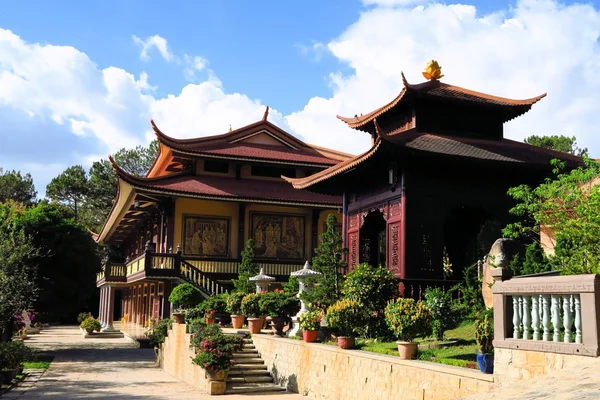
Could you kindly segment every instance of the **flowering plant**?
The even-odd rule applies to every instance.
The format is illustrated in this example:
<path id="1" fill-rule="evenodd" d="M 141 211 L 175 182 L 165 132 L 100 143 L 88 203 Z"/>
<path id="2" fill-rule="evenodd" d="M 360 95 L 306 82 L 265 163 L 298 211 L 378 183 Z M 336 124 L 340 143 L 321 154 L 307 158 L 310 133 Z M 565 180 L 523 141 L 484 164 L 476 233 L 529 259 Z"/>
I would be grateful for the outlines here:
<path id="1" fill-rule="evenodd" d="M 451 300 L 448 292 L 444 292 L 441 288 L 427 288 L 424 295 L 425 304 L 431 313 L 431 326 L 433 334 L 437 340 L 443 340 L 444 332 L 449 328 L 453 321 L 453 315 L 451 305 Z"/>
<path id="2" fill-rule="evenodd" d="M 262 295 L 263 294 L 254 293 L 248 294 L 243 297 L 241 304 L 241 310 L 242 314 L 247 316 L 249 318 L 256 318 L 260 316 L 261 311 L 259 303 Z"/>
<path id="3" fill-rule="evenodd" d="M 226 301 L 227 303 L 227 311 L 233 315 L 243 315 L 241 310 L 242 306 L 242 301 L 246 293 L 240 292 L 234 292 L 229 294 Z"/>
<path id="4" fill-rule="evenodd" d="M 314 331 L 319 330 L 322 317 L 322 310 L 313 310 L 315 311 L 310 311 L 302 314 L 298 317 L 300 328 L 303 330 L 310 331 Z"/>
<path id="5" fill-rule="evenodd" d="M 442 260 L 443 266 L 443 272 L 445 277 L 450 277 L 453 273 L 452 266 L 453 266 L 448 255 L 445 247 L 444 246 L 443 252 L 443 256 Z"/>
<path id="6" fill-rule="evenodd" d="M 417 335 L 428 336 L 431 330 L 430 324 L 431 314 L 423 302 L 408 298 L 401 298 L 389 303 L 385 310 L 385 318 L 389 328 L 395 333 L 399 340 L 411 342 Z"/>
<path id="7" fill-rule="evenodd" d="M 362 307 L 358 301 L 349 299 L 346 298 L 338 301 L 328 308 L 326 316 L 325 316 L 328 326 L 336 330 L 341 336 L 351 336 L 354 330 L 359 329 L 367 323 L 369 316 L 367 311 Z"/>
<path id="8" fill-rule="evenodd" d="M 232 359 L 234 351 L 239 351 L 242 346 L 242 339 L 237 337 L 227 336 L 222 334 L 218 334 L 206 338 L 200 342 L 199 348 L 199 352 L 192 360 L 192 362 L 206 370 L 211 371 L 227 370 L 234 362 Z"/>
<path id="9" fill-rule="evenodd" d="M 210 319 L 214 318 L 215 312 L 215 310 L 209 310 L 205 312 L 205 318 L 212 318 Z"/>

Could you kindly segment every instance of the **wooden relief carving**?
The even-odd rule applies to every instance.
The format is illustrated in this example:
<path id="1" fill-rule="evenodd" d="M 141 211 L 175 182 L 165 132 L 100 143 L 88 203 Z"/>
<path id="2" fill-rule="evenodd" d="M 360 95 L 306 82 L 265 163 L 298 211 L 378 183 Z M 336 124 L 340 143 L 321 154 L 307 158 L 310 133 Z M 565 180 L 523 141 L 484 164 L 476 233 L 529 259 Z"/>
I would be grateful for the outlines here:
<path id="1" fill-rule="evenodd" d="M 400 216 L 401 212 L 400 200 L 395 200 L 395 201 L 389 203 L 389 218 L 392 218 Z"/>
<path id="2" fill-rule="evenodd" d="M 393 271 L 397 271 L 399 268 L 399 223 L 394 223 L 389 225 L 390 235 L 390 269 Z"/>
<path id="3" fill-rule="evenodd" d="M 350 230 L 354 229 L 358 227 L 358 223 L 359 215 L 357 214 L 352 214 L 348 216 L 349 220 L 349 228 Z"/>
<path id="4" fill-rule="evenodd" d="M 254 241 L 254 248 L 256 257 L 267 258 L 290 259 L 296 260 L 304 258 L 305 238 L 305 217 L 301 215 L 293 215 L 255 212 L 257 213 L 251 213 L 251 236 Z"/>
<path id="5" fill-rule="evenodd" d="M 358 234 L 359 233 L 355 232 L 354 233 L 350 233 L 348 236 L 349 240 L 348 239 L 349 245 L 349 266 L 352 267 L 356 266 L 358 263 Z"/>
<path id="6" fill-rule="evenodd" d="M 229 244 L 229 218 L 195 215 L 184 215 L 183 220 L 183 250 L 185 255 L 212 256 L 227 256 Z"/>

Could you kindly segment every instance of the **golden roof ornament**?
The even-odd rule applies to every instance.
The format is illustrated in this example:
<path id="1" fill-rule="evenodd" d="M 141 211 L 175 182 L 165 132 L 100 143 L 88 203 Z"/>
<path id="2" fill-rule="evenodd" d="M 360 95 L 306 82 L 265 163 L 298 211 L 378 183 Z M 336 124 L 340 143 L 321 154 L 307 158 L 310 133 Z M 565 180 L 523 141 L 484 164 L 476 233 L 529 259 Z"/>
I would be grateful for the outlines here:
<path id="1" fill-rule="evenodd" d="M 432 81 L 437 80 L 445 76 L 441 74 L 441 67 L 436 60 L 432 60 L 427 63 L 426 70 L 422 72 L 423 76 L 427 79 Z"/>
<path id="2" fill-rule="evenodd" d="M 230 123 L 229 128 L 229 132 L 232 132 L 232 126 Z"/>

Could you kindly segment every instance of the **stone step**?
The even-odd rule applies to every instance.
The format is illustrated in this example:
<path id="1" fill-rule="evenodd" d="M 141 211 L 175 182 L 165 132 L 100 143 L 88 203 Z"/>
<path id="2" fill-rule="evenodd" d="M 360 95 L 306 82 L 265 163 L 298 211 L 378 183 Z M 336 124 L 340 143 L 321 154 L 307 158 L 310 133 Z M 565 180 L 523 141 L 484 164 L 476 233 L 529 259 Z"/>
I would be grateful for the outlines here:
<path id="1" fill-rule="evenodd" d="M 254 348 L 244 348 L 238 351 L 233 354 L 242 354 L 242 353 L 246 354 L 250 354 L 254 353 L 255 354 L 259 352 Z"/>
<path id="2" fill-rule="evenodd" d="M 256 355 L 252 355 L 255 357 L 251 358 L 245 357 L 238 358 L 234 356 L 233 359 L 235 361 L 244 364 L 264 364 L 264 361 L 260 358 L 256 358 Z"/>
<path id="3" fill-rule="evenodd" d="M 237 353 L 239 352 L 233 353 L 233 358 L 258 358 L 259 356 L 257 351 L 255 350 L 253 351 L 245 352 Z"/>
<path id="4" fill-rule="evenodd" d="M 248 344 L 252 344 L 253 343 L 252 339 L 243 339 L 243 342 Z"/>
<path id="5" fill-rule="evenodd" d="M 236 370 L 232 367 L 229 372 L 229 376 L 235 377 L 240 376 L 267 376 L 271 377 L 268 371 L 264 369 L 242 369 Z"/>
<path id="6" fill-rule="evenodd" d="M 282 392 L 287 390 L 280 386 L 276 385 L 272 383 L 227 383 L 225 394 L 238 394 L 249 393 L 272 392 Z"/>
<path id="7" fill-rule="evenodd" d="M 273 382 L 273 378 L 269 375 L 265 375 L 263 376 L 259 375 L 255 375 L 245 376 L 241 375 L 239 376 L 230 376 L 227 378 L 227 382 L 236 383 L 248 383 L 269 382 Z"/>
<path id="8" fill-rule="evenodd" d="M 247 363 L 243 362 L 245 363 L 234 364 L 231 368 L 231 370 L 267 370 L 267 366 L 263 364 L 257 364 Z"/>
<path id="9" fill-rule="evenodd" d="M 255 349 L 255 346 L 252 344 L 244 344 L 243 347 L 243 349 Z"/>

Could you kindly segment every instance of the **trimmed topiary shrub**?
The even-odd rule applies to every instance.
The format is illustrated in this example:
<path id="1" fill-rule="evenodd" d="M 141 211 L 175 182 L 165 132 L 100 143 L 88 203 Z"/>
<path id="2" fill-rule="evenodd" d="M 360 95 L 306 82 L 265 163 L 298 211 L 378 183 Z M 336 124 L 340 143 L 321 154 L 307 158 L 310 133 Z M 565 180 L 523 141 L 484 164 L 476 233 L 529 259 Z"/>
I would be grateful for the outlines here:
<path id="1" fill-rule="evenodd" d="M 194 307 L 202 301 L 203 297 L 202 293 L 198 289 L 192 285 L 188 283 L 184 283 L 176 286 L 172 291 L 169 297 L 169 301 L 173 304 L 176 309 L 189 309 Z"/>

